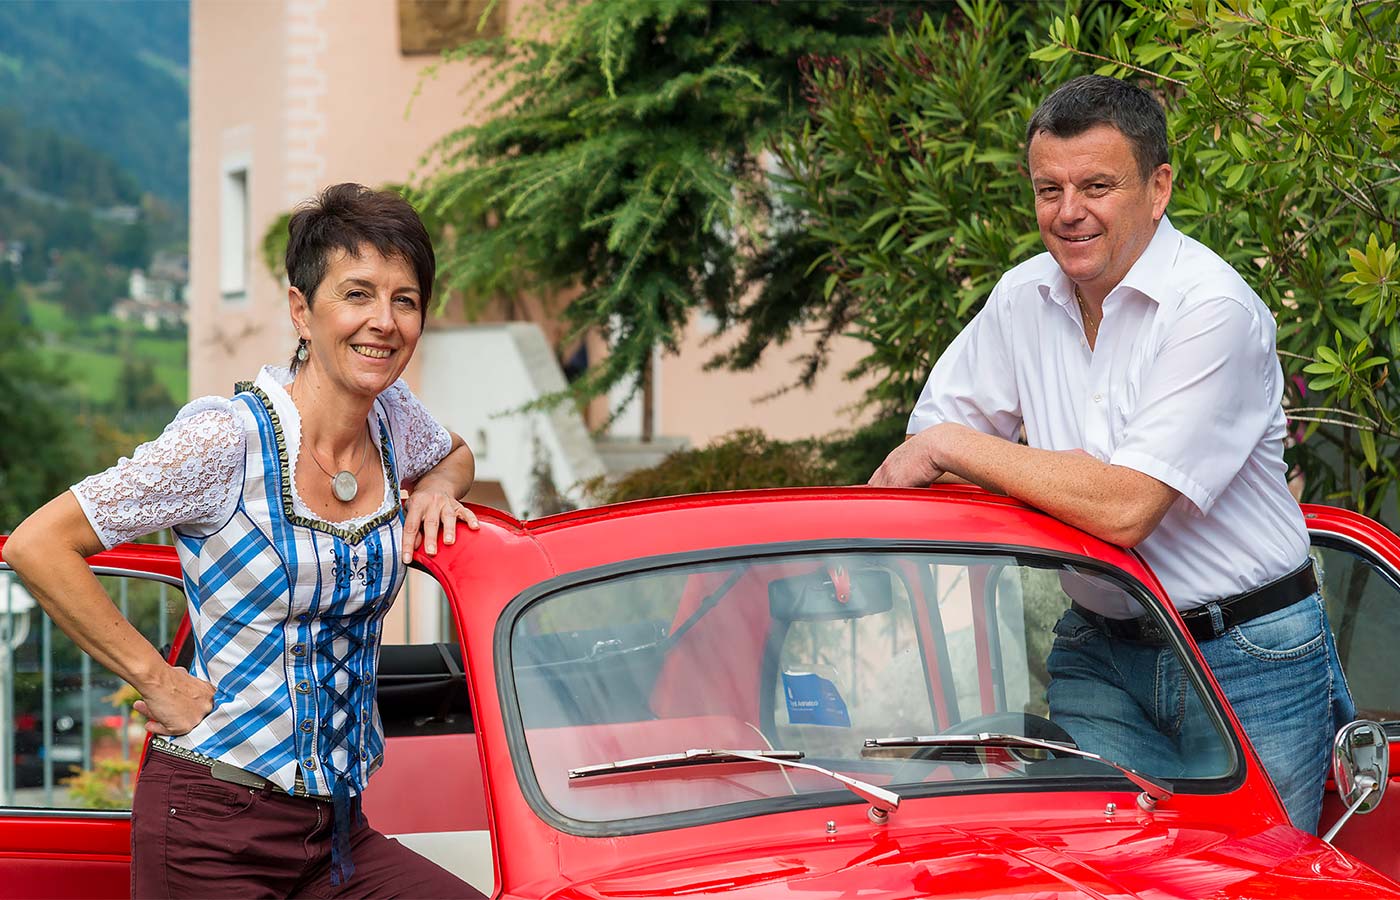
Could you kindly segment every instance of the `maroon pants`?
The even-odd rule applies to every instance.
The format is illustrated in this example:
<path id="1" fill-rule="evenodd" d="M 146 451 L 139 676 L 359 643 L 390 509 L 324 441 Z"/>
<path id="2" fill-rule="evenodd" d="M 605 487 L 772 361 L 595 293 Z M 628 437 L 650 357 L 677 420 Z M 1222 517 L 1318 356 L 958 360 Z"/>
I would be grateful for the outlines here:
<path id="1" fill-rule="evenodd" d="M 137 898 L 195 897 L 430 898 L 479 898 L 483 895 L 441 867 L 362 823 L 351 835 L 351 853 L 355 869 L 349 881 L 332 887 L 330 875 L 332 808 L 329 802 L 290 796 L 276 787 L 250 788 L 214 779 L 206 767 L 153 750 L 148 755 L 137 784 L 132 815 L 132 897 Z"/>

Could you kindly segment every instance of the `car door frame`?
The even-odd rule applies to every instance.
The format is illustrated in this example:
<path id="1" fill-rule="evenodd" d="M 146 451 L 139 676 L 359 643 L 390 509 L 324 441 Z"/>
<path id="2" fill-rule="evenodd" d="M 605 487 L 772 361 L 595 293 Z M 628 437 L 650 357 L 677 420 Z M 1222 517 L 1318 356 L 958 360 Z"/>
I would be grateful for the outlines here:
<path id="1" fill-rule="evenodd" d="M 130 888 L 131 810 L 47 809 L 0 807 L 0 882 L 15 896 L 40 898 L 128 896 Z M 87 559 L 94 574 L 132 577 L 160 581 L 185 593 L 178 558 L 173 546 L 148 544 L 124 544 Z M 184 616 L 173 638 L 168 658 L 172 661 L 189 632 L 188 618 Z M 3 556 L 4 538 L 0 536 L 0 556 Z"/>
<path id="2" fill-rule="evenodd" d="M 1367 816 L 1354 816 L 1337 835 L 1334 844 L 1395 879 L 1400 880 L 1400 851 L 1396 848 L 1394 836 L 1400 825 L 1400 725 L 1392 723 L 1385 727 L 1391 749 L 1389 782 L 1386 796 L 1377 810 Z M 1317 536 L 1323 536 L 1334 546 L 1339 543 L 1350 547 L 1388 575 L 1395 585 L 1400 586 L 1400 538 L 1379 522 L 1349 510 L 1314 504 L 1302 504 L 1311 546 Z M 1325 830 L 1339 817 L 1343 808 L 1332 780 L 1329 776 L 1320 828 Z"/>

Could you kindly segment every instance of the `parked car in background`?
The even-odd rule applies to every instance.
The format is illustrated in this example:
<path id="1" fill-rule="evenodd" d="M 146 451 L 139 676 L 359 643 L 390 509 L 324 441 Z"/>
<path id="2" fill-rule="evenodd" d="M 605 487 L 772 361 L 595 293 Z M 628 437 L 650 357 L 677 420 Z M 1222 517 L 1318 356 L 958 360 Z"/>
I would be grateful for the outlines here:
<path id="1" fill-rule="evenodd" d="M 371 822 L 495 896 L 524 898 L 747 897 L 1400 897 L 1400 798 L 1379 798 L 1400 773 L 1386 753 L 1400 733 L 1400 686 L 1392 647 L 1400 632 L 1400 540 L 1369 519 L 1319 507 L 1306 507 L 1342 650 L 1360 706 L 1376 719 L 1345 732 L 1323 827 L 1340 818 L 1342 801 L 1359 808 L 1331 843 L 1292 827 L 1268 778 L 1156 578 L 1136 554 L 1100 541 L 1020 504 L 970 489 L 887 490 L 844 488 L 745 492 L 662 499 L 567 513 L 527 523 L 481 507 L 482 529 L 421 563 L 441 586 L 461 643 L 382 646 L 377 705 L 388 737 L 384 763 L 364 797 Z M 1185 674 L 1181 702 L 1202 708 L 1210 725 L 1171 772 L 1081 746 L 1048 715 L 1046 661 L 1056 620 L 1086 590 L 1135 606 L 1158 621 Z M 120 896 L 127 888 L 129 816 L 11 809 L 0 812 L 0 882 L 28 897 Z M 175 579 L 179 570 L 170 547 L 123 546 L 93 559 L 105 572 Z M 171 658 L 190 653 L 184 627 Z"/>
<path id="2" fill-rule="evenodd" d="M 90 683 L 84 691 L 81 675 L 55 677 L 49 714 L 50 726 L 47 736 L 44 729 L 42 704 L 34 704 L 16 712 L 13 723 L 14 775 L 16 789 L 43 787 L 47 776 L 57 785 L 72 775 L 75 769 L 91 767 L 93 759 L 113 752 L 114 738 L 126 722 L 125 711 L 114 706 L 105 699 L 121 686 L 116 682 Z"/>

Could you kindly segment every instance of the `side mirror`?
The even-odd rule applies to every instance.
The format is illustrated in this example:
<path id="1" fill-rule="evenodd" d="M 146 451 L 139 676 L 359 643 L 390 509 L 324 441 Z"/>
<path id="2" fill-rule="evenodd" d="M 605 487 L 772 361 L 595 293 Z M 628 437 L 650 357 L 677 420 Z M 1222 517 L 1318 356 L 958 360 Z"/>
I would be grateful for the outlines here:
<path id="1" fill-rule="evenodd" d="M 1349 723 L 1339 730 L 1334 740 L 1332 769 L 1339 795 L 1347 810 L 1322 839 L 1329 842 L 1354 813 L 1364 814 L 1374 810 L 1379 804 L 1384 794 L 1389 777 L 1389 743 L 1383 727 L 1379 723 L 1368 720 L 1358 720 Z"/>
<path id="2" fill-rule="evenodd" d="M 814 572 L 772 581 L 769 586 L 770 614 L 774 620 L 786 622 L 840 620 L 852 620 L 875 614 L 888 612 L 893 609 L 894 574 L 883 568 L 850 568 L 840 563 L 834 563 Z"/>

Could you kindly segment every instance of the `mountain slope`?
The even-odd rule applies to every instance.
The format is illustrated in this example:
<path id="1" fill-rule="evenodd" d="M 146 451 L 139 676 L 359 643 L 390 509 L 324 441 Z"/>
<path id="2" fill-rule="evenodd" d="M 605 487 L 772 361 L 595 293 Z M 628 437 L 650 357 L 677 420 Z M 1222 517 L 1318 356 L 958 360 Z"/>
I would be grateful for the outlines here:
<path id="1" fill-rule="evenodd" d="M 188 5 L 183 0 L 110 2 L 12 0 L 0 3 L 0 106 L 15 109 L 26 123 L 71 136 L 117 161 L 147 190 L 179 209 L 186 207 L 188 178 Z"/>

